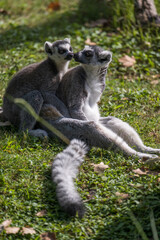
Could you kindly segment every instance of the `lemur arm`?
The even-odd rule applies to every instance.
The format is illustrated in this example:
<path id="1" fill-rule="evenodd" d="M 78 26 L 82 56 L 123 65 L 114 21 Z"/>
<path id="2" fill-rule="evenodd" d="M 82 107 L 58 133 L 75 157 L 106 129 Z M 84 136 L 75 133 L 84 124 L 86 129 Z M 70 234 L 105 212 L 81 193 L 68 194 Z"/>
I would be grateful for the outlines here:
<path id="1" fill-rule="evenodd" d="M 84 85 L 79 76 L 77 78 L 76 76 L 76 81 L 74 77 L 72 78 L 72 82 L 70 86 L 70 91 L 67 92 L 67 107 L 71 116 L 71 118 L 81 120 L 88 120 L 83 110 L 83 107 L 85 103 L 86 97 L 87 99 L 87 94 L 84 90 Z"/>
<path id="2" fill-rule="evenodd" d="M 68 118 L 69 117 L 70 117 L 69 113 L 65 105 L 54 93 L 50 92 L 44 92 L 42 93 L 44 100 L 44 101 L 46 104 L 50 104 L 56 108 L 63 116 Z"/>
<path id="3" fill-rule="evenodd" d="M 83 91 L 82 92 L 81 88 L 78 88 L 79 92 L 76 91 L 78 90 L 76 90 L 71 92 L 74 93 L 74 97 L 73 94 L 71 95 L 69 99 L 68 106 L 69 112 L 71 116 L 71 118 L 76 119 L 82 120 L 86 120 L 86 121 L 88 120 L 84 112 L 83 113 L 83 109 L 85 98 Z"/>
<path id="4" fill-rule="evenodd" d="M 75 104 L 69 107 L 69 112 L 71 116 L 71 118 L 76 119 L 82 120 L 86 120 L 87 121 L 88 120 L 84 113 L 82 109 L 83 106 L 80 101 L 78 104 Z"/>

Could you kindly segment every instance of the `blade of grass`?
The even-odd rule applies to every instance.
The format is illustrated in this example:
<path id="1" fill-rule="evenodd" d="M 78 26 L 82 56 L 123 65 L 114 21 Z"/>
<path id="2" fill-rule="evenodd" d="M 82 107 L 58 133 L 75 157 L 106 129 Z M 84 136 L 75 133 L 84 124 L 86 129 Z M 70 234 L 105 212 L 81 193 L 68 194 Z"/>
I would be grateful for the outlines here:
<path id="1" fill-rule="evenodd" d="M 132 221 L 136 227 L 138 232 L 142 238 L 144 240 L 149 240 L 143 229 L 141 225 L 134 215 L 132 211 L 129 211 L 128 213 Z"/>
<path id="2" fill-rule="evenodd" d="M 13 100 L 15 104 L 21 105 L 24 109 L 26 111 L 32 115 L 36 120 L 37 121 L 44 125 L 46 127 L 62 140 L 67 144 L 71 143 L 70 142 L 69 139 L 65 136 L 58 130 L 54 127 L 41 117 L 38 115 L 36 113 L 29 103 L 24 100 L 25 99 L 20 98 L 16 98 Z"/>
<path id="3" fill-rule="evenodd" d="M 159 240 L 159 239 L 156 227 L 154 216 L 153 209 L 151 209 L 150 214 L 150 219 L 151 227 L 153 235 L 154 240 Z"/>

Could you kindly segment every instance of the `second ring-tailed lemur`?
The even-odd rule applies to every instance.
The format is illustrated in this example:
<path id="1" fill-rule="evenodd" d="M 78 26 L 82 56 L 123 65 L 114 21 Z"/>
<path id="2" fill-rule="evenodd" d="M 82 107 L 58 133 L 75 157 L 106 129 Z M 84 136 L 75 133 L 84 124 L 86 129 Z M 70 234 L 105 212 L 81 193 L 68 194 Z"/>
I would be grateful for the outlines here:
<path id="1" fill-rule="evenodd" d="M 27 112 L 20 107 L 13 103 L 12 99 L 17 98 L 22 98 L 26 100 L 32 107 L 39 116 L 43 104 L 50 104 L 56 107 L 63 115 L 67 116 L 68 113 L 63 103 L 56 97 L 55 93 L 63 75 L 65 74 L 68 69 L 68 65 L 73 56 L 73 52 L 70 43 L 70 39 L 66 38 L 67 39 L 56 41 L 52 43 L 48 42 L 49 41 L 45 42 L 44 48 L 47 55 L 47 59 L 39 63 L 35 63 L 28 66 L 19 71 L 10 81 L 6 90 L 3 101 L 3 113 L 4 117 L 8 120 L 21 131 L 29 130 L 29 134 L 35 136 L 45 136 L 48 134 L 43 130 L 39 129 L 33 130 L 36 123 L 36 120 Z"/>
<path id="2" fill-rule="evenodd" d="M 88 47 L 88 46 L 74 56 L 75 60 L 82 64 L 70 70 L 64 75 L 57 91 L 57 95 L 67 107 L 69 113 L 72 118 L 67 118 L 58 112 L 56 115 L 56 109 L 51 106 L 45 105 L 40 114 L 49 122 L 71 140 L 74 139 L 78 139 L 84 141 L 87 145 L 99 147 L 107 149 L 111 149 L 115 151 L 120 150 L 125 154 L 129 156 L 136 156 L 140 158 L 156 158 L 156 155 L 142 153 L 144 152 L 160 154 L 160 149 L 155 149 L 145 146 L 136 131 L 128 124 L 117 118 L 110 116 L 102 119 L 99 114 L 97 103 L 104 89 L 105 83 L 105 77 L 107 70 L 107 68 L 111 60 L 111 53 L 96 46 Z M 57 195 L 60 205 L 67 211 L 74 215 L 78 212 L 81 217 L 83 214 L 83 204 L 74 188 L 73 179 L 77 173 L 77 169 L 80 164 L 85 153 L 83 150 L 81 141 L 77 140 L 75 150 L 73 141 L 66 150 L 59 154 L 58 154 L 53 163 L 52 168 L 52 174 L 53 180 L 57 185 Z M 49 134 L 53 137 L 53 133 Z"/>

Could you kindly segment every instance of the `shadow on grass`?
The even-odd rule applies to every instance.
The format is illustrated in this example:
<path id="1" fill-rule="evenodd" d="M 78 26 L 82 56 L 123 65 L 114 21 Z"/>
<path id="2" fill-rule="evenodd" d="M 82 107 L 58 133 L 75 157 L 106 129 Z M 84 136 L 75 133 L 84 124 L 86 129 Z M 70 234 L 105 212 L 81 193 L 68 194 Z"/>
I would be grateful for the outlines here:
<path id="1" fill-rule="evenodd" d="M 91 221 L 94 219 L 100 219 L 97 223 L 97 227 L 98 231 L 95 230 L 96 234 L 88 233 L 88 237 L 86 234 L 86 239 L 99 240 L 136 240 L 142 240 L 142 239 L 130 217 L 128 213 L 128 208 L 132 211 L 137 219 L 140 223 L 149 240 L 153 240 L 153 235 L 150 220 L 150 216 L 149 216 L 151 209 L 153 209 L 154 215 L 157 231 L 160 237 L 160 193 L 156 188 L 156 192 L 154 188 L 152 193 L 147 195 L 144 191 L 137 199 L 137 196 L 135 200 L 133 195 L 133 202 L 131 201 L 127 204 L 125 200 L 121 202 L 116 201 L 117 206 L 117 210 L 112 209 L 110 199 L 106 198 L 106 203 L 100 204 L 99 209 L 96 209 L 97 201 L 94 199 L 89 201 L 86 205 L 86 213 L 84 217 L 79 223 L 83 224 L 87 221 Z M 49 214 L 47 218 L 47 221 L 53 222 L 53 220 L 61 221 L 66 223 L 70 223 L 72 221 L 76 221 L 74 217 L 71 217 L 65 213 L 61 207 L 60 207 L 56 197 L 56 187 L 53 183 L 51 177 L 51 168 L 44 172 L 45 178 L 43 186 L 44 194 L 44 203 Z M 140 204 L 134 204 L 137 200 Z M 108 204 L 109 208 L 105 208 Z M 115 202 L 113 202 L 114 207 L 115 206 Z M 103 224 L 101 226 L 101 220 Z"/>
<path id="2" fill-rule="evenodd" d="M 128 206 L 126 207 L 125 203 L 121 204 L 121 209 L 119 212 L 118 216 L 112 212 L 108 212 L 102 208 L 99 213 L 102 218 L 105 219 L 103 223 L 103 228 L 99 222 L 98 224 L 98 233 L 90 236 L 86 237 L 86 239 L 99 240 L 125 240 L 123 239 L 130 240 L 142 240 L 142 239 L 130 217 L 127 208 L 131 209 L 137 219 L 140 223 L 149 240 L 153 239 L 153 235 L 149 216 L 151 209 L 153 209 L 156 225 L 157 231 L 160 237 L 160 193 L 157 191 L 150 195 L 144 196 L 138 201 L 142 202 L 136 207 Z M 55 186 L 52 182 L 51 177 L 51 169 L 45 172 L 46 177 L 46 181 L 44 183 L 44 191 L 46 202 L 48 212 L 50 212 L 49 217 L 49 221 L 57 220 L 70 223 L 69 222 L 74 220 L 74 217 L 71 217 L 64 212 L 59 205 L 56 196 L 55 190 L 56 190 Z M 93 205 L 94 211 L 97 213 L 92 215 L 87 211 L 82 221 L 82 225 L 84 221 L 85 223 L 85 218 L 90 219 L 99 219 L 98 210 L 97 212 Z M 113 220 L 110 224 L 110 215 Z M 95 203 L 90 202 L 91 205 Z M 120 208 L 118 205 L 117 204 L 117 208 Z M 103 208 L 103 206 L 100 207 Z"/>
<path id="3" fill-rule="evenodd" d="M 115 0 L 111 1 L 99 0 L 101 1 L 95 0 L 90 0 L 86 1 L 84 0 L 80 0 L 79 4 L 77 9 L 72 11 L 68 10 L 63 13 L 54 13 L 49 16 L 43 16 L 47 19 L 42 23 L 38 24 L 30 28 L 28 25 L 17 25 L 12 24 L 8 30 L 2 32 L 0 36 L 0 40 L 1 44 L 0 46 L 0 50 L 5 50 L 19 46 L 19 44 L 30 41 L 37 42 L 41 42 L 45 40 L 49 37 L 60 37 L 66 35 L 70 35 L 74 37 L 76 31 L 81 29 L 84 25 L 87 22 L 101 18 L 107 19 L 109 23 L 109 27 L 113 29 L 121 25 L 122 22 L 126 23 L 126 21 L 131 21 L 128 19 L 129 15 L 127 6 L 133 5 L 132 3 L 124 1 L 124 3 L 119 3 Z"/>
<path id="4" fill-rule="evenodd" d="M 73 218 L 72 217 L 65 213 L 63 209 L 60 206 L 57 199 L 56 194 L 56 186 L 53 182 L 51 176 L 51 167 L 50 169 L 45 171 L 44 176 L 45 174 L 45 179 L 43 185 L 44 203 L 46 206 L 47 213 L 49 213 L 48 218 L 48 220 L 52 222 L 54 220 L 52 219 L 57 220 L 69 221 Z"/>
<path id="5" fill-rule="evenodd" d="M 94 238 L 93 236 L 93 240 L 124 240 L 124 239 L 129 240 L 142 240 L 142 238 L 138 232 L 138 231 L 131 219 L 126 208 L 122 206 L 123 210 L 119 213 L 119 217 L 116 217 L 114 223 L 110 224 L 107 223 L 107 218 L 106 220 L 105 227 L 99 227 L 99 229 L 98 233 Z M 142 226 L 143 230 L 149 239 L 151 240 L 153 239 L 153 235 L 151 226 L 150 217 L 149 215 L 152 209 L 154 213 L 155 222 L 158 234 L 160 237 L 160 223 L 159 225 L 160 219 L 160 195 L 159 191 L 156 191 L 149 195 L 144 196 L 140 199 L 140 204 L 136 207 L 128 206 L 128 207 L 134 214 L 136 218 Z M 109 217 L 109 213 L 106 213 L 107 217 L 108 219 Z"/>

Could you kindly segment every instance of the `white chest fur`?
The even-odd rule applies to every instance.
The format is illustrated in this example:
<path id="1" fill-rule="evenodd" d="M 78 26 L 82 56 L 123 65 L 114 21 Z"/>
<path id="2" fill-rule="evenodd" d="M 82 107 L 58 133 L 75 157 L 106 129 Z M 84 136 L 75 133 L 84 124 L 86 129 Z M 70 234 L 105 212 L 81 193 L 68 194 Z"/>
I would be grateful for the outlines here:
<path id="1" fill-rule="evenodd" d="M 84 103 L 83 110 L 88 120 L 92 120 L 97 122 L 98 121 L 100 116 L 98 107 L 97 103 L 99 100 L 102 93 L 102 88 L 100 82 L 99 84 L 99 80 L 98 76 L 94 75 L 91 75 L 91 77 L 88 77 L 85 84 L 85 89 L 87 93 L 87 97 Z"/>

